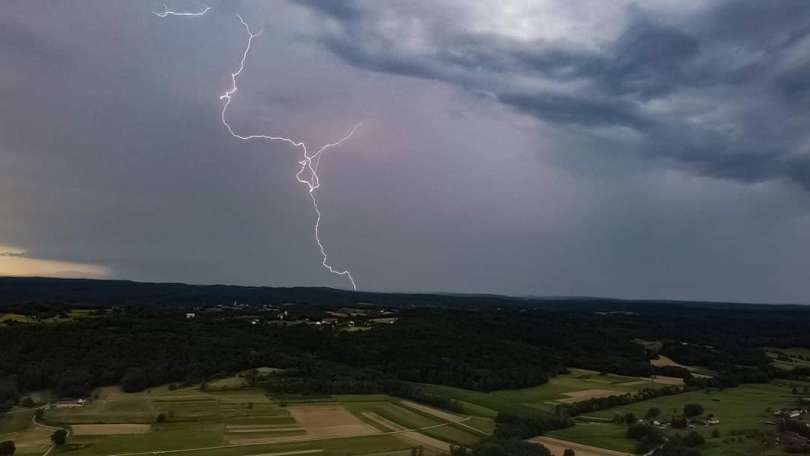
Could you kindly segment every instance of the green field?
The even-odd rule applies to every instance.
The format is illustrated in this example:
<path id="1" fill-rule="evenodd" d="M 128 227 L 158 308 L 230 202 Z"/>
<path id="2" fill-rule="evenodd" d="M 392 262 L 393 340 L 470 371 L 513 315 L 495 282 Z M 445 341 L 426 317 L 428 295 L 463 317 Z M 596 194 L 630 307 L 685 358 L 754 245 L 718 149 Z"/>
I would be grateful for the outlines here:
<path id="1" fill-rule="evenodd" d="M 25 430 L 29 426 L 34 415 L 34 411 L 30 409 L 16 408 L 0 417 L 0 435 L 3 434 Z"/>
<path id="2" fill-rule="evenodd" d="M 423 385 L 429 392 L 457 400 L 467 414 L 478 416 L 493 417 L 499 412 L 519 414 L 528 414 L 538 411 L 553 412 L 559 401 L 569 397 L 564 394 L 587 390 L 609 390 L 618 395 L 651 387 L 655 388 L 663 386 L 643 378 L 622 376 L 610 374 L 602 375 L 598 372 L 580 369 L 571 369 L 570 373 L 552 378 L 548 383 L 536 387 L 513 390 L 501 390 L 488 393 L 438 385 Z"/>
<path id="3" fill-rule="evenodd" d="M 32 420 L 34 413 L 34 409 L 17 408 L 13 408 L 10 412 L 0 417 L 0 441 L 9 440 L 14 441 L 17 447 L 16 455 L 20 456 L 37 455 L 42 455 L 44 451 L 50 444 L 49 438 L 51 431 L 41 427 L 34 426 Z"/>
<path id="4" fill-rule="evenodd" d="M 609 419 L 618 413 L 631 412 L 642 418 L 651 407 L 658 407 L 662 412 L 662 419 L 666 419 L 674 413 L 679 413 L 685 403 L 698 403 L 704 406 L 706 414 L 712 413 L 721 420 L 720 424 L 715 426 L 698 426 L 694 429 L 707 438 L 707 445 L 702 449 L 705 456 L 722 456 L 760 454 L 769 454 L 756 443 L 746 438 L 744 442 L 731 444 L 723 443 L 723 439 L 731 436 L 734 431 L 756 430 L 767 431 L 775 428 L 765 422 L 772 420 L 772 415 L 766 410 L 797 405 L 797 397 L 790 394 L 793 382 L 779 382 L 765 385 L 746 385 L 721 391 L 713 390 L 709 393 L 698 391 L 659 398 L 589 414 L 590 417 Z M 635 442 L 625 437 L 626 426 L 609 423 L 586 423 L 578 422 L 574 427 L 552 432 L 551 436 L 584 444 L 621 451 L 632 451 Z M 712 438 L 711 434 L 716 428 L 720 434 L 720 438 Z M 781 454 L 776 450 L 770 454 Z M 756 451 L 751 450 L 756 445 Z"/>
<path id="5" fill-rule="evenodd" d="M 408 429 L 423 429 L 421 433 L 449 443 L 467 446 L 474 445 L 494 429 L 493 419 L 480 417 L 472 417 L 460 424 L 450 423 L 438 417 L 401 405 L 397 399 L 382 395 L 375 395 L 378 400 L 368 401 L 361 401 L 352 396 L 344 404 L 346 408 L 363 420 L 373 425 L 374 422 L 364 417 L 363 413 L 372 412 Z M 343 396 L 339 396 L 340 400 L 345 400 Z M 476 429 L 482 431 L 476 433 Z"/>
<path id="6" fill-rule="evenodd" d="M 181 388 L 157 387 L 140 393 L 126 394 L 116 387 L 101 388 L 94 393 L 95 400 L 81 408 L 51 408 L 45 412 L 43 422 L 54 425 L 140 423 L 152 425 L 146 433 L 138 434 L 100 435 L 72 434 L 68 445 L 51 453 L 80 456 L 139 454 L 183 450 L 176 454 L 197 456 L 220 455 L 270 455 L 281 452 L 309 452 L 300 454 L 407 456 L 411 447 L 417 444 L 400 434 L 404 430 L 417 431 L 425 436 L 456 445 L 473 446 L 494 431 L 494 416 L 499 412 L 525 413 L 550 412 L 571 393 L 593 390 L 606 390 L 619 394 L 659 385 L 643 379 L 573 369 L 570 374 L 558 376 L 544 385 L 531 388 L 486 393 L 435 385 L 423 385 L 431 392 L 458 400 L 464 411 L 453 416 L 439 410 L 426 409 L 384 394 L 319 396 L 291 395 L 268 395 L 261 389 L 244 387 L 239 376 L 208 383 L 207 389 L 199 386 Z M 708 439 L 702 453 L 708 456 L 777 455 L 778 450 L 760 448 L 760 444 L 750 438 L 723 442 L 737 431 L 774 429 L 767 423 L 773 416 L 766 410 L 792 406 L 798 402 L 791 389 L 804 383 L 783 381 L 765 385 L 749 385 L 723 390 L 697 391 L 654 399 L 598 412 L 579 418 L 595 422 L 579 422 L 573 427 L 551 433 L 552 437 L 598 447 L 631 452 L 635 442 L 625 437 L 626 427 L 609 422 L 616 413 L 632 412 L 641 418 L 651 406 L 660 408 L 663 420 L 680 411 L 685 403 L 699 403 L 722 421 L 717 427 L 699 426 L 695 429 Z M 344 436 L 313 434 L 289 412 L 300 413 L 302 405 L 344 408 L 358 419 L 383 433 L 375 435 L 352 434 Z M 33 409 L 18 409 L 0 421 L 0 437 L 31 443 L 17 453 L 23 455 L 41 454 L 50 431 L 32 425 Z M 426 447 L 425 455 L 440 454 Z M 718 439 L 710 435 L 716 429 L 721 433 Z M 38 392 L 37 396 L 48 397 L 47 392 Z M 389 421 L 388 428 L 379 418 Z"/>
<path id="7" fill-rule="evenodd" d="M 810 349 L 804 348 L 774 348 L 768 347 L 766 350 L 766 354 L 772 359 L 773 365 L 779 368 L 790 370 L 796 367 L 810 367 Z M 785 359 L 786 357 L 790 359 Z"/>
<path id="8" fill-rule="evenodd" d="M 472 446 L 493 431 L 494 423 L 490 417 L 466 416 L 442 418 L 441 411 L 421 410 L 401 403 L 398 399 L 383 394 L 322 396 L 283 395 L 270 397 L 263 390 L 243 387 L 241 382 L 232 378 L 210 383 L 205 391 L 198 386 L 183 388 L 156 387 L 140 393 L 126 394 L 116 387 L 99 388 L 93 395 L 95 399 L 83 407 L 50 408 L 44 412 L 43 422 L 56 426 L 78 426 L 65 447 L 55 449 L 52 454 L 91 456 L 126 454 L 151 454 L 155 452 L 183 450 L 178 453 L 197 456 L 218 455 L 268 455 L 279 452 L 308 451 L 300 454 L 345 455 L 371 454 L 375 455 L 408 456 L 415 442 L 398 436 L 400 430 L 383 428 L 363 414 L 372 412 L 407 430 L 417 430 L 424 435 L 449 443 Z M 343 407 L 362 421 L 381 430 L 382 434 L 363 436 L 312 436 L 289 414 L 288 407 L 319 404 Z M 40 454 L 49 446 L 48 437 L 52 431 L 32 424 L 33 409 L 19 409 L 0 420 L 0 440 L 7 438 L 24 443 L 27 439 L 35 444 L 18 449 L 18 455 Z M 114 425 L 128 423 L 150 424 L 148 432 L 136 434 L 90 435 L 80 433 L 82 424 L 107 424 L 105 429 L 118 429 Z M 438 450 L 425 446 L 425 455 L 441 454 Z M 301 438 L 307 440 L 282 442 L 280 438 Z M 47 392 L 39 392 L 39 397 L 48 397 Z M 461 420 L 458 424 L 447 419 Z"/>

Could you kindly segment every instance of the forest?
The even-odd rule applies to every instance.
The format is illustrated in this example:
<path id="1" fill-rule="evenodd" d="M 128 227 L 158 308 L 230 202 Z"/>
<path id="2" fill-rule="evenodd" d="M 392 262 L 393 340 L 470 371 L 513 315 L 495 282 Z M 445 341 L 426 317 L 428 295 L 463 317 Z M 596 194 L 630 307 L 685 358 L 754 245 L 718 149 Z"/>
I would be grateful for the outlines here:
<path id="1" fill-rule="evenodd" d="M 401 389 L 401 382 L 432 383 L 485 391 L 541 385 L 570 366 L 633 376 L 648 376 L 656 370 L 648 363 L 652 354 L 633 339 L 663 339 L 661 353 L 685 362 L 708 367 L 720 373 L 714 381 L 730 387 L 741 382 L 766 382 L 772 378 L 807 374 L 773 369 L 761 346 L 810 347 L 810 312 L 800 308 L 720 310 L 712 307 L 652 305 L 646 312 L 597 312 L 572 306 L 566 310 L 530 306 L 454 308 L 427 305 L 400 309 L 397 323 L 364 331 L 346 332 L 328 326 L 251 324 L 239 315 L 204 314 L 191 320 L 172 306 L 134 307 L 61 323 L 12 324 L 0 329 L 0 402 L 9 403 L 19 392 L 52 387 L 62 397 L 81 397 L 99 385 L 122 384 L 128 392 L 170 382 L 194 382 L 225 373 L 263 366 L 285 369 L 268 380 L 269 387 L 286 392 L 363 393 Z M 324 306 L 299 304 L 301 312 L 317 314 Z M 685 372 L 686 381 L 700 387 L 707 380 L 695 379 Z M 32 304 L 29 309 L 41 309 L 43 304 Z"/>

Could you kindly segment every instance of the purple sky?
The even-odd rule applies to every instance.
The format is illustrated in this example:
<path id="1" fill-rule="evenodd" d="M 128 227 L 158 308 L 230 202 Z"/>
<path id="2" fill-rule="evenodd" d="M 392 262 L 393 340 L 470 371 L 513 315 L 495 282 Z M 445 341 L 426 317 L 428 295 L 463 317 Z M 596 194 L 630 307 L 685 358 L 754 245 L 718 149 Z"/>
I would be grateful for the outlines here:
<path id="1" fill-rule="evenodd" d="M 169 8 L 192 11 L 211 5 L 206 16 L 157 18 L 162 2 L 101 1 L 62 2 L 11 0 L 0 13 L 0 274 L 41 274 L 229 284 L 349 286 L 346 280 L 323 270 L 313 235 L 314 214 L 304 186 L 294 180 L 300 151 L 282 143 L 243 143 L 229 136 L 218 119 L 230 73 L 237 68 L 246 37 L 235 13 L 264 33 L 256 39 L 228 115 L 239 131 L 288 136 L 316 147 L 338 139 L 358 121 L 364 125 L 350 141 L 324 155 L 320 165 L 321 236 L 334 266 L 351 270 L 360 289 L 786 302 L 810 303 L 810 61 L 810 3 L 803 1 L 571 1 L 312 1 L 170 2 Z"/>

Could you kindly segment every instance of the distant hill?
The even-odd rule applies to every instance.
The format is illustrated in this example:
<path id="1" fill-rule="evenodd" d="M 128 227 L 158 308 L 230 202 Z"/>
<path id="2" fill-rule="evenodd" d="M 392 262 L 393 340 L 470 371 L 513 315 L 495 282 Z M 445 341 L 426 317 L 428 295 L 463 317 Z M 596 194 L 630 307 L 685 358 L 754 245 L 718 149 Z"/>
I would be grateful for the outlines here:
<path id="1" fill-rule="evenodd" d="M 430 306 L 475 308 L 512 307 L 536 307 L 558 310 L 589 311 L 653 311 L 657 308 L 667 308 L 731 310 L 761 310 L 796 309 L 794 305 L 764 305 L 691 301 L 629 300 L 587 297 L 514 297 L 486 294 L 406 293 L 356 292 L 323 287 L 265 287 L 222 285 L 193 285 L 181 283 L 155 283 L 113 280 L 0 277 L 0 308 L 28 304 L 50 304 L 96 306 L 201 306 L 222 304 L 235 301 L 254 304 L 272 304 L 293 303 L 319 305 L 357 305 L 370 304 L 394 307 Z"/>

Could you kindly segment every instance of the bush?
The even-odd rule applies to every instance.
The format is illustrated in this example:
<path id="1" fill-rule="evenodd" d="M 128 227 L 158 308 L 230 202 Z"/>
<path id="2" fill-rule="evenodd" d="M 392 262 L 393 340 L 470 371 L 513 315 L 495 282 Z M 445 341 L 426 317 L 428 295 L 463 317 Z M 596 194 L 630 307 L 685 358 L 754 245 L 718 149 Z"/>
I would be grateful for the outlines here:
<path id="1" fill-rule="evenodd" d="M 60 446 L 65 444 L 67 438 L 67 434 L 66 430 L 62 429 L 60 429 L 56 431 L 51 435 L 51 440 L 56 446 Z"/>
<path id="2" fill-rule="evenodd" d="M 127 370 L 120 381 L 123 392 L 138 392 L 144 390 L 149 384 L 148 379 L 144 370 L 139 368 L 132 368 Z"/>
<path id="3" fill-rule="evenodd" d="M 0 402 L 0 414 L 2 414 L 9 411 L 14 406 L 14 402 L 11 400 L 6 400 L 8 401 Z"/>
<path id="4" fill-rule="evenodd" d="M 548 431 L 557 429 L 561 429 L 572 425 L 571 419 L 553 416 L 543 416 L 527 417 L 507 414 L 500 412 L 495 419 L 496 425 L 495 436 L 500 439 L 504 440 L 515 439 L 525 439 L 543 434 Z"/>
<path id="5" fill-rule="evenodd" d="M 625 414 L 624 418 L 624 422 L 629 425 L 631 425 L 635 424 L 638 420 L 636 416 L 631 412 L 629 412 Z"/>
<path id="6" fill-rule="evenodd" d="M 683 408 L 683 415 L 686 417 L 694 417 L 702 415 L 704 413 L 704 409 L 701 404 L 693 403 L 685 404 Z"/>
<path id="7" fill-rule="evenodd" d="M 516 439 L 510 439 L 508 440 L 494 440 L 488 441 L 478 447 L 472 451 L 471 456 L 552 456 L 551 452 L 543 445 L 530 443 Z M 454 456 L 458 455 L 462 455 L 465 453 L 454 453 Z"/>
<path id="8" fill-rule="evenodd" d="M 627 437 L 636 440 L 641 440 L 648 436 L 652 441 L 656 441 L 659 443 L 663 440 L 663 436 L 660 431 L 656 428 L 650 425 L 637 423 L 633 425 L 628 428 L 626 433 Z"/>
<path id="9" fill-rule="evenodd" d="M 450 448 L 450 455 L 453 456 L 469 456 L 470 452 L 466 448 L 461 446 L 451 445 Z M 414 454 L 414 449 L 412 449 L 411 454 Z"/>
<path id="10" fill-rule="evenodd" d="M 699 450 L 685 446 L 682 439 L 676 436 L 665 443 L 660 450 L 656 452 L 656 456 L 701 456 L 701 452 Z"/>
<path id="11" fill-rule="evenodd" d="M 686 418 L 682 416 L 673 416 L 671 420 L 671 427 L 677 429 L 684 429 L 686 428 L 688 423 Z"/>
<path id="12" fill-rule="evenodd" d="M 636 445 L 636 453 L 640 453 L 645 454 L 651 451 L 659 446 L 661 442 L 655 439 L 648 436 L 644 436 Z"/>
<path id="13" fill-rule="evenodd" d="M 91 392 L 93 377 L 86 372 L 78 370 L 69 370 L 59 376 L 56 385 L 56 393 L 61 397 L 79 398 L 87 396 Z"/>
<path id="14" fill-rule="evenodd" d="M 694 447 L 702 445 L 705 443 L 705 438 L 699 433 L 695 431 L 690 431 L 687 436 L 683 438 L 683 442 L 686 446 L 690 447 Z"/>
<path id="15" fill-rule="evenodd" d="M 15 443 L 10 440 L 0 442 L 0 456 L 11 456 L 15 454 L 16 448 Z"/>
<path id="16" fill-rule="evenodd" d="M 16 379 L 13 377 L 2 379 L 0 377 L 0 403 L 6 402 L 10 402 L 13 404 L 18 398 L 19 393 Z"/>

